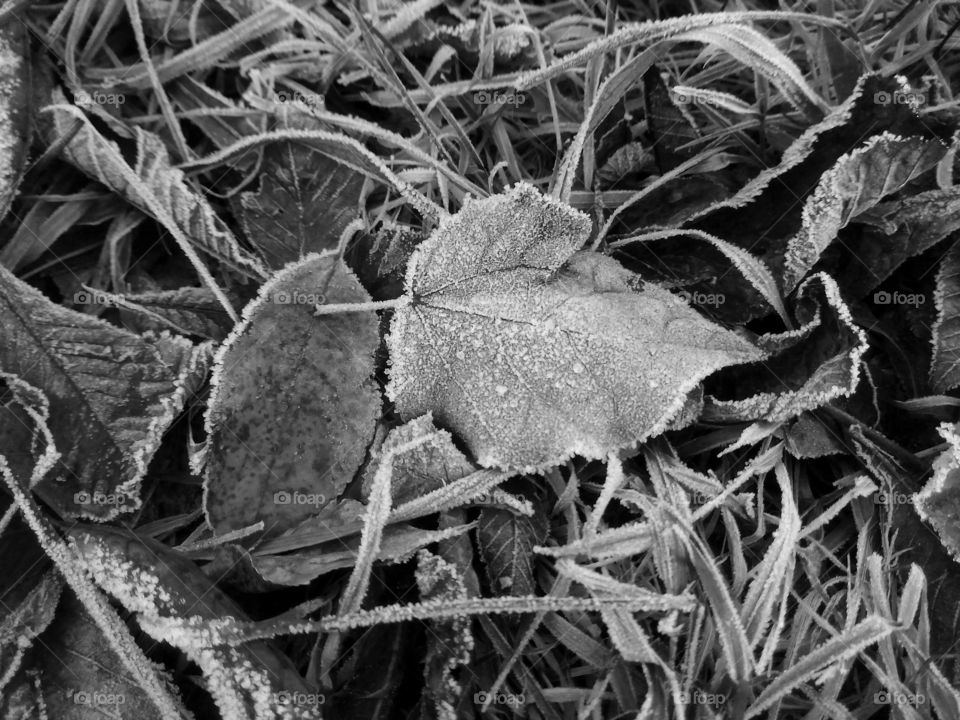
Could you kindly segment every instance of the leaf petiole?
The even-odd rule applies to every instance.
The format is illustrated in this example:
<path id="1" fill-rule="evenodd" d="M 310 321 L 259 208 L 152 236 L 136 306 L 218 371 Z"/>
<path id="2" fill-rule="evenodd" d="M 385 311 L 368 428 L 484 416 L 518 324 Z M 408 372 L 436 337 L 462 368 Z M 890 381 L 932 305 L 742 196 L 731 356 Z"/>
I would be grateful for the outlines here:
<path id="1" fill-rule="evenodd" d="M 404 306 L 409 303 L 409 299 L 405 297 L 401 297 L 395 299 L 383 301 L 375 301 L 364 303 L 335 303 L 327 304 L 317 303 L 314 307 L 314 316 L 318 316 L 350 312 L 363 312 L 374 310 L 396 309 Z"/>

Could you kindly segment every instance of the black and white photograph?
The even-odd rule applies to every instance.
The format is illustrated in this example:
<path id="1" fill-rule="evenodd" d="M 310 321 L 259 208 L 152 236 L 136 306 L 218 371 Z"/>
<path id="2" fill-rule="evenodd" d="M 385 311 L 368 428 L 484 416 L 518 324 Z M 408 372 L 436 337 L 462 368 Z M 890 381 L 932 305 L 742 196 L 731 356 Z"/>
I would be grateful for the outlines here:
<path id="1" fill-rule="evenodd" d="M 947 0 L 3 0 L 0 4 L 0 720 L 960 720 L 960 1 Z"/>

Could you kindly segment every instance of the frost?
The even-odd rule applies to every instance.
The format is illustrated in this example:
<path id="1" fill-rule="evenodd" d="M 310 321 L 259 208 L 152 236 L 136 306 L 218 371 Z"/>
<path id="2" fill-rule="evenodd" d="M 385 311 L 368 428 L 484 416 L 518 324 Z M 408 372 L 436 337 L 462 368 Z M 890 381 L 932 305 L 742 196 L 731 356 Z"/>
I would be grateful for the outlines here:
<path id="1" fill-rule="evenodd" d="M 264 258 L 268 266 L 278 269 L 311 253 L 324 251 L 336 246 L 342 232 L 357 214 L 358 201 L 364 182 L 363 176 L 325 156 L 290 141 L 277 143 L 267 148 L 261 168 L 260 185 L 257 192 L 245 192 L 240 195 L 243 226 L 249 240 Z"/>
<path id="2" fill-rule="evenodd" d="M 27 153 L 26 140 L 29 130 L 28 105 L 30 68 L 23 55 L 27 49 L 27 33 L 24 25 L 18 22 L 6 22 L 0 30 L 0 220 L 5 216 L 15 195 Z"/>
<path id="3" fill-rule="evenodd" d="M 748 368 L 743 369 L 744 377 L 751 377 L 750 387 L 770 387 L 745 398 L 725 400 L 712 397 L 706 399 L 703 417 L 715 420 L 762 421 L 762 428 L 772 432 L 777 424 L 819 407 L 835 398 L 852 395 L 859 382 L 861 358 L 868 348 L 866 335 L 854 322 L 834 280 L 821 272 L 807 279 L 797 291 L 798 302 L 804 315 L 802 328 L 758 341 L 758 345 L 779 349 L 777 355 L 765 361 L 765 373 L 757 383 L 757 375 Z M 787 345 L 791 341 L 797 342 L 794 346 Z"/>
<path id="4" fill-rule="evenodd" d="M 0 267 L 0 330 L 5 338 L 0 350 L 0 371 L 14 375 L 44 392 L 49 400 L 49 430 L 64 458 L 55 475 L 37 486 L 37 492 L 65 517 L 84 516 L 102 521 L 139 507 L 139 485 L 164 433 L 206 373 L 208 348 L 168 334 L 141 337 L 88 315 L 81 314 L 57 305 Z M 112 498 L 118 502 L 83 502 L 83 496 Z"/>
<path id="5" fill-rule="evenodd" d="M 126 535 L 121 531 L 101 529 L 94 531 L 73 530 L 71 534 L 74 546 L 85 570 L 129 611 L 136 613 L 141 628 L 156 640 L 178 647 L 203 670 L 207 687 L 224 717 L 239 720 L 265 720 L 277 718 L 296 720 L 319 720 L 322 701 L 312 705 L 296 704 L 291 700 L 300 696 L 317 697 L 296 670 L 291 661 L 265 642 L 244 636 L 244 630 L 250 624 L 232 600 L 210 582 L 193 563 L 162 545 Z"/>
<path id="6" fill-rule="evenodd" d="M 335 500 L 362 463 L 380 411 L 380 395 L 373 377 L 373 356 L 379 341 L 377 317 L 374 312 L 313 316 L 314 305 L 322 301 L 359 302 L 370 300 L 357 279 L 336 256 L 313 254 L 278 271 L 261 289 L 258 297 L 243 310 L 243 320 L 218 351 L 206 421 L 209 434 L 204 509 L 210 524 L 219 534 L 264 520 L 268 533 L 283 532 Z"/>
<path id="7" fill-rule="evenodd" d="M 408 304 L 397 310 L 388 340 L 391 366 L 387 392 L 405 419 L 432 412 L 437 422 L 463 438 L 482 466 L 541 472 L 576 453 L 593 459 L 660 433 L 683 406 L 689 393 L 704 377 L 722 366 L 759 359 L 762 353 L 735 334 L 710 323 L 669 292 L 649 283 L 638 293 L 631 288 L 632 275 L 612 259 L 595 253 L 576 253 L 590 230 L 589 218 L 521 183 L 505 194 L 478 201 L 468 200 L 458 215 L 444 219 L 430 238 L 418 247 L 408 266 L 406 285 Z"/>
<path id="8" fill-rule="evenodd" d="M 387 452 L 421 437 L 429 439 L 395 458 L 393 465 L 392 492 L 394 505 L 398 506 L 467 476 L 477 469 L 454 444 L 450 432 L 435 428 L 431 413 L 426 414 L 390 431 L 382 446 L 373 459 L 378 460 Z M 372 476 L 368 474 L 364 486 L 364 493 L 368 494 Z"/>
<path id="9" fill-rule="evenodd" d="M 957 425 L 941 424 L 939 433 L 948 444 L 947 448 L 938 456 L 933 465 L 933 475 L 921 491 L 913 496 L 913 502 L 920 517 L 934 528 L 942 543 L 956 562 L 960 562 L 960 436 Z"/>
<path id="10" fill-rule="evenodd" d="M 860 297 L 873 289 L 888 278 L 909 258 L 924 252 L 960 229 L 960 186 L 938 188 L 881 203 L 856 217 L 860 232 L 846 236 L 843 242 L 845 253 L 829 258 L 838 282 L 851 297 Z"/>
<path id="11" fill-rule="evenodd" d="M 936 288 L 935 299 L 937 314 L 932 330 L 933 356 L 931 360 L 930 375 L 931 386 L 938 392 L 946 392 L 960 384 L 960 305 L 960 243 L 954 243 L 943 259 L 936 278 Z"/>
<path id="12" fill-rule="evenodd" d="M 460 617 L 446 622 L 431 622 L 424 671 L 426 691 L 433 698 L 438 720 L 457 720 L 455 707 L 463 692 L 463 687 L 453 674 L 457 669 L 469 666 L 474 648 L 474 640 L 469 619 Z M 468 595 L 463 573 L 456 565 L 426 550 L 421 550 L 417 555 L 416 581 L 422 600 L 465 600 Z"/>
<path id="13" fill-rule="evenodd" d="M 934 167 L 946 152 L 947 148 L 939 140 L 928 140 L 918 137 L 901 138 L 887 132 L 872 137 L 861 147 L 843 156 L 822 176 L 816 189 L 804 204 L 800 231 L 788 241 L 784 285 L 785 290 L 790 291 L 812 267 L 826 247 L 836 238 L 838 233 L 853 217 L 877 204 L 883 198 L 899 190 L 916 177 Z"/>
<path id="14" fill-rule="evenodd" d="M 206 199 L 192 188 L 183 172 L 171 164 L 165 147 L 159 136 L 135 127 L 137 152 L 135 167 L 128 167 L 118 146 L 103 136 L 85 116 L 69 105 L 54 105 L 52 111 L 58 137 L 67 137 L 78 118 L 83 125 L 64 147 L 64 157 L 81 170 L 105 185 L 144 212 L 157 218 L 174 237 L 189 238 L 189 242 L 206 253 L 251 278 L 262 279 L 267 274 L 261 263 L 243 250 L 225 222 L 218 217 Z M 63 101 L 63 95 L 56 91 L 53 99 Z M 140 182 L 140 188 L 131 181 L 134 177 Z"/>

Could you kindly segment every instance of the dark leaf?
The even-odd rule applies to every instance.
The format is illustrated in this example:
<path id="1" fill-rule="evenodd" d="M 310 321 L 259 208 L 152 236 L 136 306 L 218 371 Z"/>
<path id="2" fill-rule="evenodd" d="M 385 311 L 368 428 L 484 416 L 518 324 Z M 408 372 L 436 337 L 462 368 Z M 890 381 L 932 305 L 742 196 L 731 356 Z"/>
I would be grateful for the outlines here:
<path id="1" fill-rule="evenodd" d="M 315 513 L 339 496 L 363 461 L 380 409 L 380 396 L 373 376 L 373 355 L 379 342 L 378 323 L 374 311 L 314 316 L 314 305 L 321 302 L 367 302 L 369 298 L 353 274 L 333 255 L 312 255 L 283 269 L 262 287 L 259 296 L 245 308 L 242 321 L 218 353 L 207 417 L 209 448 L 204 505 L 208 520 L 219 534 L 264 520 L 267 534 L 278 534 Z"/>
<path id="2" fill-rule="evenodd" d="M 487 578 L 495 595 L 523 596 L 536 594 L 536 585 L 533 566 L 534 558 L 533 547 L 543 543 L 547 529 L 544 517 L 539 513 L 532 517 L 523 516 L 508 510 L 486 507 L 480 513 L 477 535 L 481 556 L 487 571 Z"/>
<path id="3" fill-rule="evenodd" d="M 165 432 L 191 394 L 207 374 L 208 348 L 165 334 L 143 338 L 92 317 L 59 306 L 0 267 L 0 369 L 41 390 L 49 400 L 50 413 L 49 426 L 62 458 L 51 475 L 35 489 L 45 501 L 66 517 L 84 516 L 104 520 L 140 506 L 139 487 L 148 465 Z"/>
<path id="4" fill-rule="evenodd" d="M 362 175 L 325 156 L 292 142 L 282 142 L 268 147 L 261 170 L 259 191 L 242 193 L 241 200 L 244 227 L 247 237 L 264 258 L 268 266 L 278 270 L 290 261 L 298 260 L 309 254 L 335 248 L 344 229 L 357 215 L 357 203 L 364 180 Z"/>

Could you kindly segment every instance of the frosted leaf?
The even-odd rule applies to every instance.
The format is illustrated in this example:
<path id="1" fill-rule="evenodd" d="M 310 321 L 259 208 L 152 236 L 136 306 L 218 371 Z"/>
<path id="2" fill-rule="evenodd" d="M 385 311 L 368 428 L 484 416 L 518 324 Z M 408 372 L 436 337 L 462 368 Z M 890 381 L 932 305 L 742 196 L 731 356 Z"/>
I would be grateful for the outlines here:
<path id="1" fill-rule="evenodd" d="M 614 186 L 623 179 L 642 172 L 652 170 L 654 159 L 652 154 L 642 143 L 634 141 L 626 144 L 617 149 L 596 172 L 597 177 L 604 187 Z"/>
<path id="2" fill-rule="evenodd" d="M 933 465 L 933 475 L 920 492 L 913 496 L 913 502 L 921 518 L 933 526 L 942 543 L 956 562 L 960 562 L 960 435 L 956 426 L 942 424 L 939 430 L 949 447 L 938 456 Z"/>
<path id="3" fill-rule="evenodd" d="M 831 272 L 850 297 L 861 297 L 882 283 L 909 258 L 924 252 L 960 229 L 960 185 L 929 190 L 879 204 L 854 218 L 860 232 L 845 235 L 842 245 L 835 244 L 825 252 L 823 266 L 836 271 Z"/>
<path id="4" fill-rule="evenodd" d="M 798 330 L 783 334 L 797 342 L 792 346 L 784 345 L 758 369 L 755 365 L 731 369 L 729 378 L 734 387 L 748 389 L 753 393 L 737 399 L 722 399 L 707 397 L 702 418 L 715 421 L 762 421 L 767 424 L 779 423 L 821 406 L 835 398 L 852 394 L 859 383 L 861 358 L 868 348 L 866 335 L 854 322 L 835 282 L 827 275 L 820 273 L 806 280 L 798 289 L 798 319 L 804 324 Z M 757 343 L 771 347 L 780 345 L 780 337 L 761 339 Z"/>
<path id="5" fill-rule="evenodd" d="M 864 140 L 864 126 L 875 127 L 878 132 L 886 130 L 897 131 L 907 118 L 915 115 L 905 105 L 898 103 L 879 105 L 874 100 L 878 93 L 892 94 L 899 89 L 894 80 L 868 72 L 860 77 L 854 90 L 844 102 L 835 108 L 821 121 L 807 128 L 784 152 L 778 164 L 762 171 L 734 195 L 706 208 L 690 219 L 690 224 L 708 231 L 718 232 L 715 228 L 717 221 L 734 229 L 737 217 L 743 218 L 742 213 L 733 212 L 751 206 L 756 212 L 756 218 L 750 217 L 750 224 L 738 226 L 750 238 L 758 228 L 769 227 L 771 213 L 790 204 L 777 203 L 784 197 L 791 197 L 792 201 L 812 191 L 819 179 L 834 163 L 839 155 Z M 835 147 L 843 148 L 839 153 L 833 154 Z"/>
<path id="6" fill-rule="evenodd" d="M 836 238 L 839 231 L 856 215 L 872 207 L 885 197 L 899 190 L 912 180 L 934 167 L 947 151 L 946 146 L 938 140 L 926 140 L 920 137 L 901 138 L 886 132 L 872 137 L 863 146 L 844 155 L 822 176 L 816 189 L 803 206 L 801 229 L 788 242 L 786 253 L 784 287 L 788 292 L 812 268 L 826 247 Z"/>
<path id="7" fill-rule="evenodd" d="M 15 196 L 27 158 L 30 130 L 30 81 L 31 70 L 27 55 L 29 47 L 27 27 L 21 22 L 5 22 L 0 29 L 0 220 L 5 216 Z"/>
<path id="8" fill-rule="evenodd" d="M 374 454 L 374 461 L 382 457 L 384 453 L 422 437 L 430 437 L 427 441 L 395 457 L 393 461 L 392 494 L 394 506 L 416 499 L 451 482 L 459 480 L 473 473 L 477 469 L 454 444 L 449 432 L 437 429 L 433 423 L 431 413 L 412 420 L 401 426 L 391 430 L 378 452 Z M 368 473 L 364 485 L 364 495 L 368 494 L 372 475 Z M 375 466 L 372 461 L 368 467 Z"/>
<path id="9" fill-rule="evenodd" d="M 44 393 L 49 400 L 49 429 L 63 457 L 51 476 L 36 486 L 36 492 L 62 515 L 105 520 L 140 506 L 139 485 L 164 433 L 207 372 L 208 347 L 165 334 L 145 338 L 55 304 L 4 269 L 0 267 L 0 371 L 16 376 Z"/>
<path id="10" fill-rule="evenodd" d="M 593 459 L 660 433 L 683 406 L 689 392 L 708 374 L 726 365 L 760 359 L 762 354 L 739 336 L 709 322 L 666 290 L 648 283 L 641 292 L 631 286 L 632 275 L 612 259 L 595 253 L 575 253 L 586 239 L 591 224 L 586 216 L 544 196 L 523 182 L 506 193 L 479 201 L 468 200 L 457 215 L 446 219 L 412 256 L 406 277 L 407 305 L 397 310 L 388 340 L 391 366 L 387 392 L 405 419 L 431 412 L 437 422 L 463 438 L 481 465 L 528 471 L 544 470 L 577 453 Z"/>
<path id="11" fill-rule="evenodd" d="M 43 680 L 34 687 L 35 712 L 43 706 L 49 718 L 69 718 L 73 720 L 99 720 L 105 717 L 136 718 L 140 720 L 159 720 L 163 717 L 143 690 L 130 677 L 128 672 L 82 603 L 72 594 L 67 593 L 58 601 L 53 597 L 50 608 L 52 623 L 39 637 L 30 655 L 30 667 L 13 679 L 11 693 L 17 685 L 33 686 L 29 673 L 37 673 Z M 158 676 L 170 693 L 178 693 L 171 681 L 158 672 Z"/>
<path id="12" fill-rule="evenodd" d="M 182 334 L 196 336 L 220 342 L 229 334 L 234 323 L 209 288 L 184 286 L 173 290 L 162 290 L 113 296 L 121 311 L 121 317 L 125 325 L 140 332 L 168 330 Z"/>
<path id="13" fill-rule="evenodd" d="M 960 385 L 960 243 L 954 243 L 943 259 L 936 277 L 936 291 L 935 296 L 937 315 L 932 332 L 933 356 L 931 360 L 930 375 L 931 385 L 936 392 L 946 392 Z"/>
<path id="14" fill-rule="evenodd" d="M 142 629 L 154 639 L 180 648 L 203 672 L 207 687 L 224 717 L 239 720 L 257 720 L 273 718 L 319 719 L 324 698 L 305 682 L 290 659 L 262 640 L 229 645 L 230 627 L 250 622 L 232 599 L 220 590 L 188 559 L 159 543 L 119 530 L 102 528 L 95 530 L 73 530 L 69 535 L 90 576 L 129 611 L 135 613 Z"/>
<path id="15" fill-rule="evenodd" d="M 548 529 L 545 512 L 536 513 L 530 518 L 511 511 L 492 507 L 485 507 L 481 512 L 478 520 L 477 541 L 491 590 L 497 595 L 535 595 L 537 590 L 534 572 L 534 556 L 532 548 L 546 540 Z"/>
<path id="16" fill-rule="evenodd" d="M 314 316 L 315 302 L 364 302 L 370 299 L 348 268 L 332 255 L 312 255 L 281 270 L 262 287 L 257 298 L 244 309 L 243 319 L 218 352 L 207 416 L 209 439 L 204 505 L 208 521 L 218 534 L 263 520 L 268 534 L 286 530 L 336 499 L 362 463 L 380 410 L 380 395 L 373 377 L 373 355 L 379 342 L 378 322 L 374 312 Z"/>
<path id="17" fill-rule="evenodd" d="M 359 535 L 345 540 L 339 540 L 314 548 L 286 555 L 254 555 L 252 559 L 255 570 L 266 581 L 279 585 L 305 585 L 321 575 L 337 570 L 351 568 L 356 564 L 359 545 Z M 385 529 L 377 555 L 377 560 L 383 562 L 398 562 L 406 559 L 422 548 L 437 542 L 460 536 L 472 528 L 471 524 L 460 525 L 435 531 L 427 530 L 404 524 L 391 526 Z"/>
<path id="18" fill-rule="evenodd" d="M 424 665 L 425 693 L 433 700 L 438 720 L 454 720 L 458 717 L 456 706 L 463 693 L 463 687 L 453 674 L 458 669 L 468 666 L 471 661 L 474 645 L 470 618 L 462 617 L 451 620 L 431 622 L 427 642 L 427 652 Z M 416 578 L 421 600 L 464 600 L 468 597 L 463 573 L 456 565 L 426 550 L 421 550 L 417 555 Z"/>
<path id="19" fill-rule="evenodd" d="M 796 458 L 817 458 L 847 452 L 840 443 L 841 440 L 811 413 L 804 412 L 784 430 L 785 448 L 789 454 Z"/>
<path id="20" fill-rule="evenodd" d="M 733 195 L 709 206 L 683 222 L 684 226 L 708 232 L 750 251 L 763 260 L 779 275 L 783 272 L 788 241 L 802 231 L 804 202 L 812 195 L 825 174 L 831 170 L 842 156 L 874 135 L 885 133 L 901 137 L 932 137 L 929 127 L 908 104 L 894 102 L 878 102 L 877 98 L 890 97 L 904 90 L 896 80 L 870 73 L 861 76 L 849 97 L 819 122 L 811 126 L 784 151 L 778 164 L 763 170 Z M 716 291 L 736 297 L 736 279 L 727 283 L 719 282 Z M 855 274 L 866 275 L 860 262 L 851 258 L 848 264 L 856 267 Z M 841 286 L 849 290 L 845 277 Z M 828 253 L 839 244 L 827 248 Z"/>
<path id="21" fill-rule="evenodd" d="M 130 182 L 129 170 L 117 144 L 103 136 L 89 120 L 81 118 L 81 128 L 74 134 L 70 134 L 79 118 L 69 105 L 54 105 L 53 110 L 54 140 L 70 137 L 64 148 L 63 156 L 79 169 L 104 185 L 147 214 L 156 217 L 172 235 L 188 238 L 191 244 L 247 277 L 261 279 L 267 274 L 261 263 L 241 248 L 227 224 L 216 214 L 206 198 L 192 187 L 183 171 L 171 164 L 166 148 L 159 136 L 138 127 L 134 129 L 136 144 L 136 161 L 132 169 L 135 176 L 149 192 L 149 198 Z M 53 101 L 62 103 L 63 95 L 55 90 Z"/>
<path id="22" fill-rule="evenodd" d="M 16 602 L 22 590 L 18 587 L 5 586 L 0 588 L 3 592 L 4 601 L 0 611 L 0 694 L 11 680 L 20 667 L 25 653 L 34 643 L 34 639 L 44 631 L 52 622 L 61 596 L 62 582 L 56 573 L 48 571 L 40 580 L 38 584 L 27 592 L 21 603 Z M 8 535 L 4 541 L 12 545 L 13 541 Z M 9 572 L 8 563 L 4 563 L 4 573 Z M 15 576 L 17 586 L 21 578 Z M 12 588 L 18 591 L 11 594 Z"/>
<path id="23" fill-rule="evenodd" d="M 331 159 L 294 142 L 279 142 L 267 148 L 261 169 L 259 192 L 243 192 L 240 197 L 244 230 L 251 243 L 257 248 L 270 267 L 278 269 L 311 253 L 335 248 L 342 232 L 357 214 L 359 195 L 365 180 L 362 175 Z"/>

